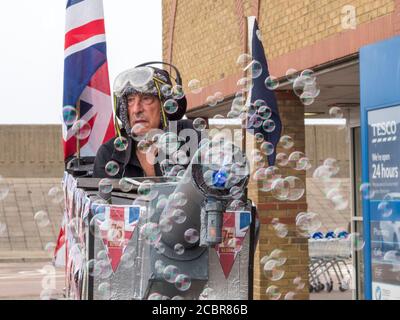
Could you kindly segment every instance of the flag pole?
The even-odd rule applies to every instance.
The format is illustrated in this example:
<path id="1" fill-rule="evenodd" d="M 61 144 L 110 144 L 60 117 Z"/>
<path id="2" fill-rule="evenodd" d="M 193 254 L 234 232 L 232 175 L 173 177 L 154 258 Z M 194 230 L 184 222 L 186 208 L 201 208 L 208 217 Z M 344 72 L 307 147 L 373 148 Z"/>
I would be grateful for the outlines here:
<path id="1" fill-rule="evenodd" d="M 245 16 L 243 16 L 244 21 L 243 26 L 243 31 L 244 35 L 243 39 L 244 45 L 243 44 L 244 53 L 247 54 L 249 53 L 248 42 L 248 18 Z M 246 155 L 246 152 L 247 130 L 246 129 L 248 124 L 247 113 L 248 113 L 246 110 L 246 117 L 244 120 L 245 124 L 244 128 L 242 123 L 242 136 L 243 137 L 242 142 L 242 150 Z M 245 102 L 245 106 L 247 106 L 248 92 L 249 91 L 245 91 L 244 94 Z M 249 68 L 246 68 L 243 72 L 243 77 L 247 77 L 248 76 Z"/>
<path id="2" fill-rule="evenodd" d="M 76 138 L 76 143 L 78 167 L 80 166 L 80 157 L 81 159 L 80 152 L 80 143 L 79 134 Z M 76 104 L 77 118 L 79 121 L 80 117 L 80 98 L 78 98 L 78 100 Z M 79 127 L 78 130 L 80 129 Z"/>

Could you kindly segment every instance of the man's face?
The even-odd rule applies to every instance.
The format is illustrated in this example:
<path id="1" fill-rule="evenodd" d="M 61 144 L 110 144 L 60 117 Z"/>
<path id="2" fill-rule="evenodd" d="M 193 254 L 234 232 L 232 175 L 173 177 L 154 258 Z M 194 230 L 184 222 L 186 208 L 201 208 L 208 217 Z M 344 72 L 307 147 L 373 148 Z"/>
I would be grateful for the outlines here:
<path id="1" fill-rule="evenodd" d="M 128 109 L 128 114 L 131 128 L 134 134 L 140 136 L 145 134 L 152 129 L 156 129 L 159 128 L 161 116 L 160 113 L 160 102 L 158 98 L 153 95 L 141 94 L 132 94 L 127 97 Z"/>

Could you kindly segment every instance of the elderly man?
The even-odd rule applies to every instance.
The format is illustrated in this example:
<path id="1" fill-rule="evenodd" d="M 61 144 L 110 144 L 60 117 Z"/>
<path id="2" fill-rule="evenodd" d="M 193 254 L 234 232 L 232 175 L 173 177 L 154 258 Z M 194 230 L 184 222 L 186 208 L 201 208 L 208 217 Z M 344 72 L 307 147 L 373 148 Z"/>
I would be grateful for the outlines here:
<path id="1" fill-rule="evenodd" d="M 105 143 L 99 149 L 95 158 L 93 177 L 100 178 L 110 177 L 111 178 L 157 176 L 163 175 L 160 164 L 160 151 L 156 146 L 157 139 L 165 132 L 170 131 L 171 127 L 175 127 L 174 133 L 178 136 L 183 129 L 193 129 L 192 121 L 186 120 L 170 121 L 182 118 L 186 110 L 186 99 L 183 94 L 175 96 L 175 101 L 173 97 L 172 82 L 168 72 L 154 67 L 140 67 L 123 72 L 117 79 L 114 88 L 116 106 L 116 114 L 121 125 L 117 126 L 118 136 Z M 196 148 L 198 144 L 198 135 L 194 133 Z M 169 105 L 176 106 L 176 110 Z"/>

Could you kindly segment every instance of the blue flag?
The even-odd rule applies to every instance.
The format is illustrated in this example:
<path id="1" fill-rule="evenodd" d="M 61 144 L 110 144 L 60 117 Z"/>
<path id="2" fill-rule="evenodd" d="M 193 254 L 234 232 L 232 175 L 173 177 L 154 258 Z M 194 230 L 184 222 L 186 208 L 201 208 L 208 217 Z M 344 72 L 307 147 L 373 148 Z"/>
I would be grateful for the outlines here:
<path id="1" fill-rule="evenodd" d="M 264 100 L 272 112 L 270 119 L 275 128 L 272 132 L 268 132 L 263 129 L 263 126 L 255 126 L 253 121 L 248 121 L 248 131 L 255 134 L 258 133 L 262 133 L 265 141 L 270 142 L 274 147 L 274 152 L 268 156 L 268 162 L 270 166 L 274 165 L 276 156 L 276 147 L 280 139 L 282 129 L 282 125 L 279 113 L 276 97 L 274 91 L 267 88 L 264 81 L 270 76 L 266 56 L 265 56 L 263 44 L 259 38 L 259 29 L 255 17 L 248 17 L 249 33 L 249 53 L 254 61 L 258 62 L 257 65 L 262 67 L 262 72 L 260 76 L 256 77 L 252 80 L 252 87 L 249 93 L 248 100 L 252 106 L 258 100 Z"/>

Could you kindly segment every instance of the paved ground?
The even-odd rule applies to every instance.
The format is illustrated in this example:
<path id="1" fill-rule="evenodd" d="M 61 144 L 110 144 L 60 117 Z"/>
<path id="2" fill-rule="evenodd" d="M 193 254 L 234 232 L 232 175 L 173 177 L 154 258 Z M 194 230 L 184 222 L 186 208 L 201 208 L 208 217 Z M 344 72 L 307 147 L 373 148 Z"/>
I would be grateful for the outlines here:
<path id="1" fill-rule="evenodd" d="M 49 189 L 61 186 L 61 178 L 43 179 L 16 179 L 8 178 L 9 192 L 6 198 L 0 202 L 0 223 L 6 224 L 7 229 L 3 232 L 0 231 L 0 251 L 24 251 L 29 250 L 38 251 L 43 250 L 48 243 L 55 242 L 57 238 L 62 217 L 62 203 L 53 203 L 51 198 L 48 195 Z M 49 220 L 49 224 L 42 228 L 34 219 L 35 214 L 39 211 L 43 211 L 47 212 Z"/>
<path id="2" fill-rule="evenodd" d="M 62 290 L 64 286 L 64 275 L 62 269 L 54 269 L 48 260 L 47 262 L 27 262 L 23 263 L 7 262 L 0 263 L 0 300 L 36 300 L 48 298 L 58 298 L 62 297 Z"/>

